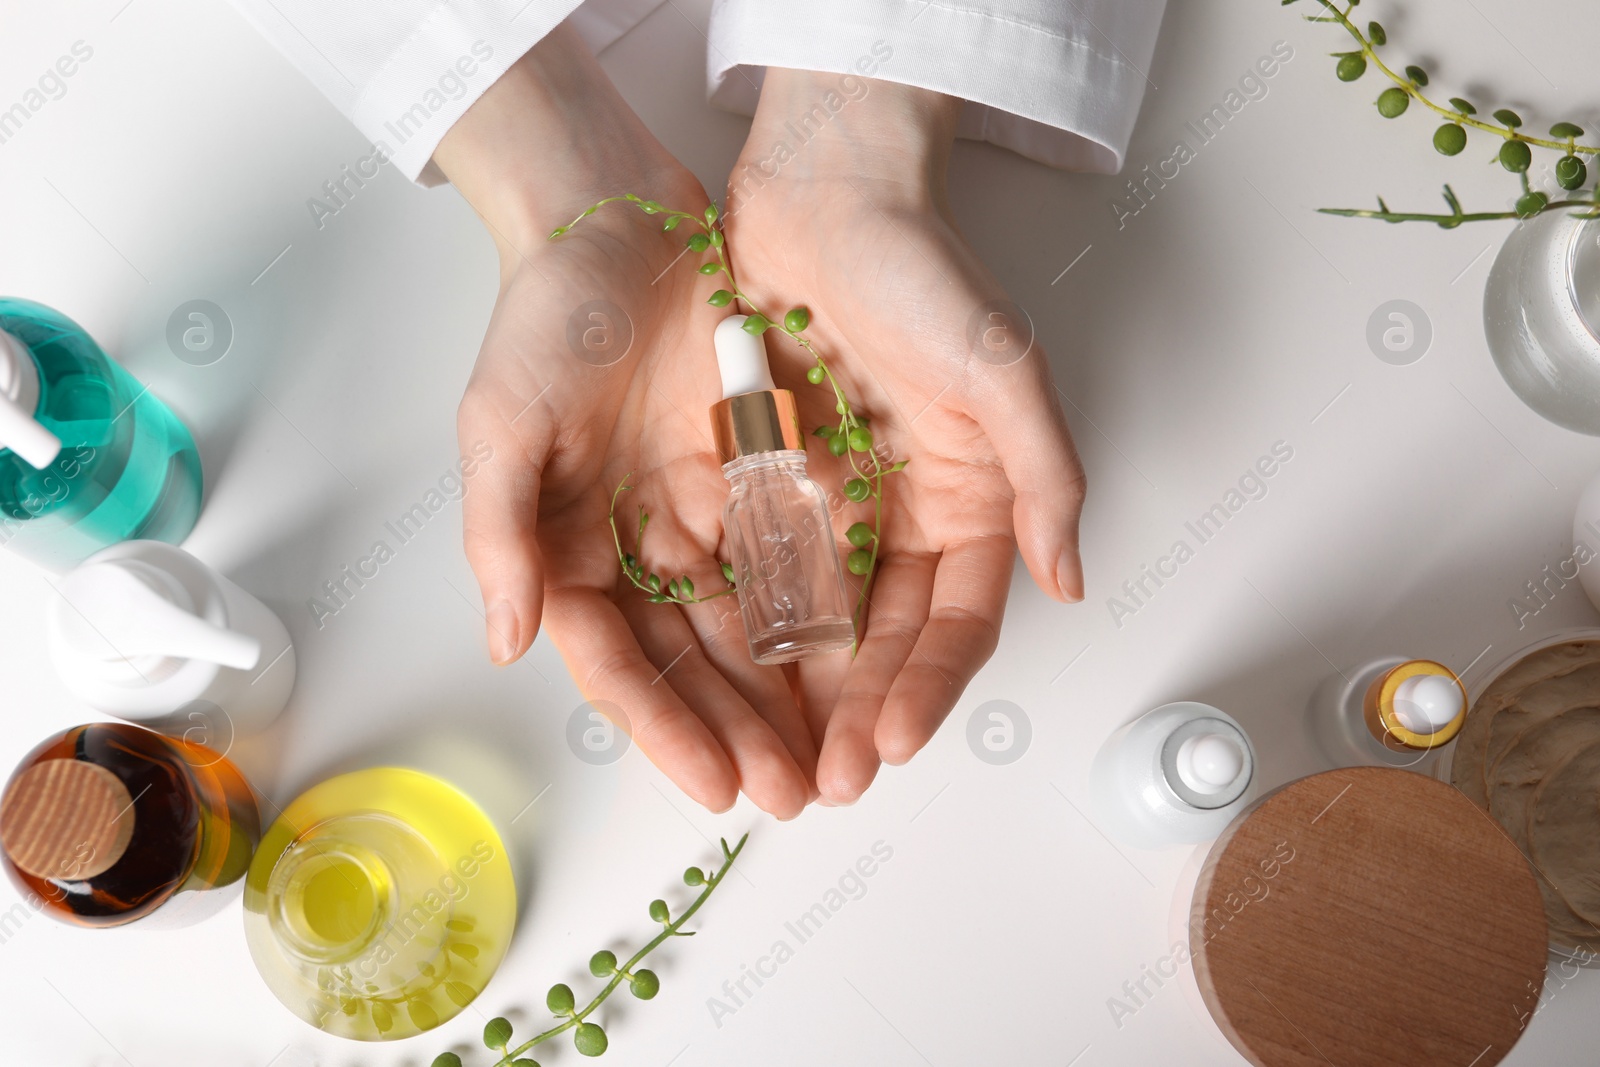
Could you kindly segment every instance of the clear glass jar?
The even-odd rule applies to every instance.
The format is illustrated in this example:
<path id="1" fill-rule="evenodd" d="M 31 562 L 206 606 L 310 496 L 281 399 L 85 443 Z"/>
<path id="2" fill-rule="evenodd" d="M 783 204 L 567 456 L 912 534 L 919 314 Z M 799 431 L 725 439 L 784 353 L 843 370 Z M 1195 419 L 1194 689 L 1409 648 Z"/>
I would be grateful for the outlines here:
<path id="1" fill-rule="evenodd" d="M 724 525 L 752 659 L 758 664 L 775 664 L 851 647 L 856 639 L 848 592 L 824 492 L 807 476 L 804 450 L 787 450 L 744 455 L 722 467 L 731 488 L 724 515 Z"/>
<path id="2" fill-rule="evenodd" d="M 1542 417 L 1569 430 L 1600 436 L 1600 222 L 1561 210 L 1547 212 L 1522 222 L 1509 234 L 1489 273 L 1484 296 L 1484 326 L 1490 350 L 1500 372 L 1515 393 Z"/>

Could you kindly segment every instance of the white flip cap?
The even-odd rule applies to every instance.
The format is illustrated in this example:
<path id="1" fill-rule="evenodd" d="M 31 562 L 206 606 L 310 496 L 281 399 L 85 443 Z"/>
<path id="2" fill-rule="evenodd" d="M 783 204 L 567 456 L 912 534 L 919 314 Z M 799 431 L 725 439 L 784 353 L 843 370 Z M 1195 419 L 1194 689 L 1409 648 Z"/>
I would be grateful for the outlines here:
<path id="1" fill-rule="evenodd" d="M 1464 703 L 1460 687 L 1453 679 L 1439 674 L 1421 674 L 1405 678 L 1397 685 L 1393 700 L 1394 716 L 1401 726 L 1412 733 L 1426 735 L 1436 733 L 1455 720 L 1462 712 Z"/>
<path id="2" fill-rule="evenodd" d="M 746 332 L 742 327 L 749 316 L 735 315 L 725 319 L 715 328 L 713 340 L 722 380 L 724 398 L 775 389 L 763 338 Z"/>
<path id="3" fill-rule="evenodd" d="M 107 663 L 129 663 L 148 656 L 160 660 L 199 660 L 241 670 L 251 670 L 259 663 L 263 649 L 259 639 L 220 627 L 192 614 L 192 605 L 186 592 L 163 571 L 138 560 L 121 559 L 83 565 L 66 576 L 59 588 L 72 610 L 61 612 L 61 631 L 67 646 L 84 658 Z"/>
<path id="4" fill-rule="evenodd" d="M 1244 755 L 1234 738 L 1220 734 L 1210 733 L 1190 737 L 1181 744 L 1176 756 L 1176 767 L 1183 784 L 1195 792 L 1208 795 L 1220 793 L 1236 781 L 1244 766 Z"/>
<path id="5" fill-rule="evenodd" d="M 40 389 L 38 370 L 31 355 L 21 342 L 6 332 L 0 330 L 0 448 L 8 448 L 36 469 L 46 469 L 57 457 L 61 448 L 61 441 L 35 419 Z"/>

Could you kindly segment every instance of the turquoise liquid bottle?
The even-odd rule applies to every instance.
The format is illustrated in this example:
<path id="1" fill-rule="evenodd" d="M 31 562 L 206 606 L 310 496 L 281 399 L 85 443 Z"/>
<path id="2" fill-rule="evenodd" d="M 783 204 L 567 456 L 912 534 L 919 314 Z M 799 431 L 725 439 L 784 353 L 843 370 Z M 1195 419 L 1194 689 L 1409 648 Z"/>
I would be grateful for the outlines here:
<path id="1" fill-rule="evenodd" d="M 199 457 L 190 431 L 143 385 L 108 357 L 80 326 L 60 313 L 30 301 L 0 297 L 0 405 L 7 409 L 0 420 L 0 544 L 54 571 L 72 568 L 103 548 L 132 538 L 176 543 L 188 535 L 198 516 L 203 486 Z"/>

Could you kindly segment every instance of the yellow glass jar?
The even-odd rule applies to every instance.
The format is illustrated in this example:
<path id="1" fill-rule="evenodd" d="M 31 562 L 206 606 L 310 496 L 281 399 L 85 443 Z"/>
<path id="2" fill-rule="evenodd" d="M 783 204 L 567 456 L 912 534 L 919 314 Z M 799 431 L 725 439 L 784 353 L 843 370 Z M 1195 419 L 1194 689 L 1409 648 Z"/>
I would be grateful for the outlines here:
<path id="1" fill-rule="evenodd" d="M 319 784 L 292 802 L 264 835 L 248 873 L 244 895 L 246 936 L 254 961 L 272 992 L 296 1014 L 325 1031 L 357 1040 L 391 1040 L 420 1034 L 454 1017 L 484 989 L 508 949 L 516 920 L 516 894 L 510 858 L 490 818 L 469 798 L 445 781 L 408 768 L 375 768 L 342 775 Z"/>

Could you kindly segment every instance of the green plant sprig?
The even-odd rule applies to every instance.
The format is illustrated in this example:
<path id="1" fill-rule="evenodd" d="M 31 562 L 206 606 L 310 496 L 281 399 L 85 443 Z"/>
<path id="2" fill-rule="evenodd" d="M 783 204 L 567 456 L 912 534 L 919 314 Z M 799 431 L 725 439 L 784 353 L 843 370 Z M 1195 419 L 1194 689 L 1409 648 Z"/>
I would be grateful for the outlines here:
<path id="1" fill-rule="evenodd" d="M 501 1054 L 491 1067 L 539 1067 L 537 1062 L 524 1056 L 534 1047 L 568 1031 L 574 1031 L 574 1045 L 581 1055 L 592 1057 L 605 1053 L 610 1040 L 598 1024 L 585 1021 L 625 981 L 635 997 L 642 1000 L 652 1000 L 661 989 L 658 975 L 637 965 L 669 938 L 693 936 L 694 931 L 682 931 L 681 926 L 697 912 L 726 878 L 749 838 L 747 833 L 730 849 L 725 839 L 721 841 L 722 861 L 717 871 L 707 873 L 698 867 L 689 867 L 682 876 L 685 884 L 702 890 L 677 918 L 673 918 L 665 901 L 658 899 L 649 904 L 650 919 L 662 925 L 662 931 L 619 966 L 616 954 L 604 949 L 591 956 L 589 970 L 596 977 L 610 979 L 586 1006 L 579 1010 L 572 989 L 562 982 L 551 987 L 546 996 L 546 1005 L 553 1014 L 565 1020 L 512 1048 L 513 1028 L 508 1019 L 497 1017 L 484 1026 L 483 1041 L 487 1049 Z M 437 1056 L 430 1067 L 464 1067 L 460 1055 L 448 1051 Z"/>
<path id="2" fill-rule="evenodd" d="M 1447 184 L 1444 190 L 1450 213 L 1395 212 L 1379 197 L 1379 209 L 1322 208 L 1320 212 L 1339 216 L 1377 219 L 1388 222 L 1427 221 L 1448 229 L 1466 222 L 1500 219 L 1527 219 L 1551 209 L 1574 208 L 1584 211 L 1584 217 L 1600 217 L 1600 202 L 1595 199 L 1567 199 L 1554 201 L 1545 193 L 1531 188 L 1527 175 L 1532 162 L 1531 146 L 1563 152 L 1554 169 L 1557 186 L 1569 193 L 1583 188 L 1589 169 L 1580 156 L 1600 156 L 1600 147 L 1576 143 L 1585 131 L 1571 122 L 1559 122 L 1551 127 L 1549 139 L 1521 133 L 1522 119 L 1516 112 L 1504 108 L 1493 111 L 1494 124 L 1478 117 L 1477 107 L 1461 97 L 1451 97 L 1445 107 L 1422 92 L 1430 78 L 1422 67 L 1408 64 L 1400 74 L 1385 63 L 1376 50 L 1387 44 L 1387 33 L 1379 22 L 1371 21 L 1364 32 L 1349 16 L 1360 0 L 1349 0 L 1342 10 L 1334 0 L 1315 0 L 1327 14 L 1306 16 L 1306 21 L 1339 24 L 1360 46 L 1355 51 L 1331 53 L 1338 61 L 1334 72 L 1341 81 L 1354 82 L 1366 72 L 1369 62 L 1394 84 L 1380 92 L 1375 105 L 1384 118 L 1399 118 L 1413 100 L 1447 120 L 1433 132 L 1433 145 L 1440 154 L 1454 157 L 1466 148 L 1468 127 L 1498 136 L 1503 142 L 1494 158 L 1507 170 L 1518 175 L 1523 190 L 1512 210 L 1465 213 Z M 1286 6 L 1299 0 L 1280 0 Z M 1600 188 L 1590 194 L 1600 198 Z"/>
<path id="3" fill-rule="evenodd" d="M 649 602 L 685 605 L 702 603 L 737 592 L 732 566 L 722 563 L 722 574 L 729 584 L 728 588 L 705 596 L 697 596 L 693 580 L 687 574 L 665 582 L 653 570 L 647 573 L 642 562 L 644 536 L 649 522 L 649 515 L 642 506 L 638 510 L 638 521 L 635 545 L 636 555 L 622 549 L 616 516 L 617 502 L 621 494 L 634 488 L 629 482 L 633 472 L 629 472 L 614 490 L 608 519 L 618 555 L 624 574 L 635 587 L 646 594 Z"/>
<path id="4" fill-rule="evenodd" d="M 838 379 L 805 331 L 811 320 L 806 306 L 796 306 L 775 321 L 739 285 L 730 260 L 721 216 L 714 204 L 699 213 L 675 210 L 631 193 L 602 199 L 550 234 L 550 239 L 558 238 L 605 205 L 621 202 L 631 203 L 647 214 L 665 216 L 662 231 L 669 232 L 686 222 L 696 231 L 684 241 L 688 251 L 699 254 L 709 251 L 713 258 L 698 263 L 697 273 L 708 276 L 725 274 L 728 287 L 715 290 L 706 302 L 724 308 L 738 300 L 751 310 L 742 328 L 756 337 L 775 329 L 805 350 L 814 362 L 805 375 L 812 385 L 827 385 L 834 393 L 838 424 L 818 426 L 812 433 L 825 441 L 832 455 L 846 459 L 852 476 L 844 485 L 844 496 L 854 503 L 873 502 L 873 522 L 854 522 L 845 533 L 853 549 L 846 558 L 847 570 L 862 579 L 853 618 L 859 634 L 880 552 L 885 477 L 904 469 L 908 461 L 885 463 L 875 450 L 869 420 L 855 410 Z M 684 595 L 683 578 L 663 588 L 657 575 L 644 572 L 638 558 L 622 549 L 615 516 L 617 496 L 629 488 L 626 477 L 613 496 L 610 520 L 619 559 L 631 583 L 646 593 L 653 603 L 695 604 L 735 590 L 724 590 L 710 597 L 695 597 L 692 582 Z M 649 515 L 640 509 L 639 536 L 641 540 Z M 729 565 L 723 564 L 724 577 L 733 585 L 736 580 Z"/>

